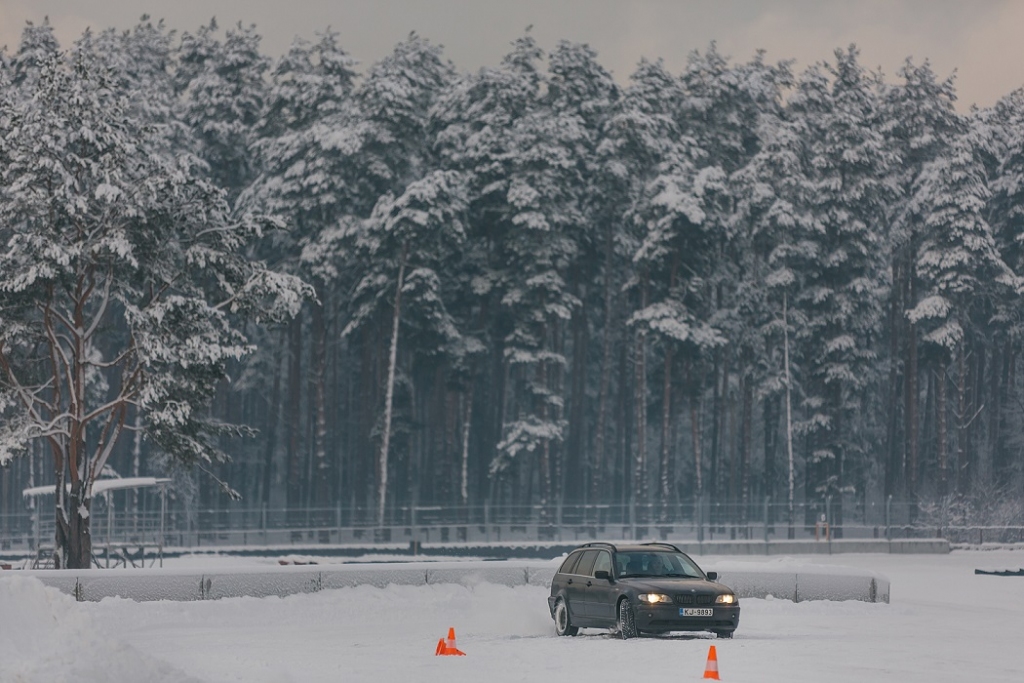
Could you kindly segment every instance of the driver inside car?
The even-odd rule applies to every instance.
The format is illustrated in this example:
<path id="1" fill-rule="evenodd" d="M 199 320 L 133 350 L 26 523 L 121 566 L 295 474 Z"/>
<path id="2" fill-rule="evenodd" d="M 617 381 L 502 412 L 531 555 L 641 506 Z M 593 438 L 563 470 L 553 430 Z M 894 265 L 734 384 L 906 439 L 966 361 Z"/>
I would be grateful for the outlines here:
<path id="1" fill-rule="evenodd" d="M 666 565 L 664 561 L 659 555 L 652 555 L 654 554 L 648 556 L 646 574 L 653 576 L 663 576 L 672 572 Z"/>

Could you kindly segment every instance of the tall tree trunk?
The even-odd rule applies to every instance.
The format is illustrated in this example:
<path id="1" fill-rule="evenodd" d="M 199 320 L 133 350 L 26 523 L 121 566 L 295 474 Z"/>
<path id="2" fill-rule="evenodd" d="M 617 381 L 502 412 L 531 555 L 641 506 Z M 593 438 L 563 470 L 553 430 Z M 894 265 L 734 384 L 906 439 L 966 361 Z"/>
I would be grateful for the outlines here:
<path id="1" fill-rule="evenodd" d="M 633 488 L 631 463 L 633 458 L 634 422 L 633 398 L 635 397 L 630 381 L 629 343 L 625 342 L 619 345 L 617 413 L 618 415 L 616 435 L 616 453 L 614 469 L 615 495 L 623 510 L 628 507 Z"/>
<path id="2" fill-rule="evenodd" d="M 900 343 L 905 331 L 904 316 L 904 294 L 905 290 L 902 265 L 904 257 L 898 253 L 892 258 L 892 282 L 889 318 L 890 327 L 889 352 L 890 365 L 889 374 L 886 420 L 887 433 L 886 438 L 887 453 L 884 484 L 884 493 L 886 497 L 896 495 L 903 479 L 902 474 L 903 451 L 898 431 L 900 410 L 899 410 L 902 376 L 900 372 L 901 360 L 901 348 Z"/>
<path id="3" fill-rule="evenodd" d="M 1000 348 L 996 346 L 992 360 L 992 415 L 989 421 L 992 458 L 992 474 L 997 481 L 1009 481 L 1012 473 L 1007 465 L 1006 443 L 1003 436 L 1006 432 L 1007 388 L 1010 383 L 1010 342 L 1005 342 Z"/>
<path id="4" fill-rule="evenodd" d="M 646 375 L 646 331 L 641 327 L 637 332 L 634 364 L 635 380 L 635 396 L 634 403 L 636 430 L 635 440 L 636 442 L 633 466 L 633 501 L 638 507 L 648 504 L 646 436 L 647 424 L 646 406 L 647 402 Z M 647 307 L 647 291 L 646 274 L 641 285 L 640 311 Z"/>
<path id="5" fill-rule="evenodd" d="M 602 333 L 602 352 L 599 387 L 597 424 L 595 429 L 593 459 L 590 466 L 591 484 L 590 503 L 595 504 L 604 502 L 603 485 L 606 462 L 606 435 L 610 385 L 613 361 L 612 354 L 612 314 L 613 310 L 612 263 L 613 249 L 612 230 L 609 224 L 606 237 L 604 279 L 604 321 Z"/>
<path id="6" fill-rule="evenodd" d="M 947 447 L 948 443 L 947 426 L 947 401 L 946 396 L 947 374 L 947 367 L 944 360 L 939 363 L 936 390 L 937 443 L 939 479 L 939 496 L 946 496 L 949 492 L 949 480 Z"/>
<path id="7" fill-rule="evenodd" d="M 968 372 L 969 383 L 968 388 L 968 408 L 969 412 L 968 433 L 968 449 L 970 464 L 971 483 L 980 482 L 987 484 L 991 483 L 990 477 L 983 478 L 991 474 L 987 469 L 982 459 L 984 454 L 979 446 L 984 440 L 982 412 L 984 408 L 982 401 L 985 395 L 984 386 L 984 380 L 986 373 L 986 345 L 980 341 L 974 347 Z"/>
<path id="8" fill-rule="evenodd" d="M 276 449 L 277 433 L 279 421 L 281 394 L 281 383 L 283 356 L 281 360 L 275 358 L 273 379 L 270 402 L 267 408 L 267 415 L 266 438 L 263 462 L 262 481 L 262 503 L 269 508 L 271 501 L 271 495 L 274 453 Z M 283 331 L 275 349 L 283 349 L 285 342 L 285 337 Z"/>
<path id="9" fill-rule="evenodd" d="M 745 528 L 745 534 L 749 515 L 750 493 L 750 467 L 752 440 L 753 406 L 753 381 L 748 373 L 743 379 L 743 386 L 740 453 L 739 473 L 740 485 L 740 522 Z M 749 362 L 744 366 L 749 368 Z"/>
<path id="10" fill-rule="evenodd" d="M 691 377 L 693 363 L 687 363 L 688 382 L 692 382 L 692 389 L 690 395 L 690 409 L 691 437 L 694 460 L 695 475 L 694 490 L 695 505 L 701 505 L 704 491 L 702 442 L 703 438 L 701 412 L 701 400 L 703 393 L 703 386 L 700 379 Z"/>
<path id="11" fill-rule="evenodd" d="M 327 455 L 327 411 L 326 407 L 327 355 L 325 312 L 327 297 L 326 292 L 321 291 L 318 302 L 314 302 L 312 308 L 312 376 L 314 403 L 314 472 L 313 499 L 316 506 L 325 507 L 329 504 L 331 479 L 330 466 Z"/>
<path id="12" fill-rule="evenodd" d="M 5 539 L 11 538 L 11 520 L 13 515 L 12 502 L 12 491 L 13 467 L 0 467 L 0 482 L 2 482 L 2 498 L 0 498 L 0 519 L 2 519 L 3 524 L 0 536 Z"/>
<path id="13" fill-rule="evenodd" d="M 141 473 L 142 431 L 142 425 L 140 412 L 137 408 L 135 412 L 132 452 L 132 460 L 131 473 L 133 477 L 139 477 Z M 139 488 L 133 488 L 131 492 L 131 498 L 130 509 L 132 521 L 132 530 L 137 533 L 139 528 Z"/>
<path id="14" fill-rule="evenodd" d="M 672 341 L 666 340 L 664 355 L 664 361 L 662 399 L 661 450 L 659 468 L 659 519 L 663 522 L 668 521 L 671 502 L 672 483 L 671 478 L 672 406 L 672 364 L 673 360 Z"/>
<path id="15" fill-rule="evenodd" d="M 775 518 L 775 505 L 778 501 L 776 495 L 778 442 L 779 436 L 778 427 L 779 423 L 780 401 L 778 394 L 772 394 L 765 397 L 763 405 L 764 459 L 764 472 L 763 487 L 764 495 L 769 498 L 771 505 L 768 510 L 768 516 L 767 523 L 774 524 Z"/>
<path id="16" fill-rule="evenodd" d="M 460 501 L 464 508 L 469 506 L 469 461 L 470 439 L 475 383 L 471 372 L 467 389 L 463 394 L 462 427 L 460 470 Z"/>
<path id="17" fill-rule="evenodd" d="M 408 244 L 403 244 L 400 259 L 393 313 L 386 386 L 385 390 L 384 423 L 382 429 L 382 442 L 377 466 L 378 476 L 377 503 L 377 526 L 383 526 L 385 521 L 385 513 L 388 478 L 388 459 L 393 408 L 394 386 L 396 373 L 397 357 L 401 309 L 401 296 L 405 272 Z"/>
<path id="18" fill-rule="evenodd" d="M 909 500 L 913 502 L 917 500 L 918 484 L 919 423 L 918 414 L 919 393 L 918 386 L 918 354 L 916 339 L 916 326 L 911 322 L 907 322 L 907 359 L 905 376 L 906 404 L 905 410 L 906 420 L 905 430 L 906 438 L 906 492 Z"/>
<path id="19" fill-rule="evenodd" d="M 965 495 L 968 491 L 969 484 L 968 437 L 967 392 L 966 371 L 966 341 L 961 341 L 958 360 L 957 403 L 958 414 L 957 419 L 957 469 L 956 486 L 958 494 Z"/>
<path id="20" fill-rule="evenodd" d="M 297 522 L 302 495 L 303 473 L 303 460 L 300 448 L 303 417 L 301 410 L 302 382 L 303 322 L 301 312 L 292 319 L 289 325 L 290 336 L 289 351 L 289 381 L 286 430 L 287 434 L 287 479 L 286 498 L 291 522 Z"/>
<path id="21" fill-rule="evenodd" d="M 792 426 L 791 391 L 791 379 L 789 357 L 788 324 L 788 310 L 787 303 L 788 297 L 784 293 L 783 306 L 784 338 L 784 366 L 785 388 L 786 432 L 788 467 L 788 538 L 794 538 L 795 532 L 795 506 L 794 502 L 795 496 L 795 475 Z"/>
<path id="22" fill-rule="evenodd" d="M 551 439 L 543 438 L 540 445 L 540 452 L 537 461 L 538 473 L 539 501 L 542 522 L 550 521 L 550 506 L 552 502 L 552 474 L 551 451 Z M 537 378 L 538 386 L 547 389 L 548 385 L 547 361 L 541 361 L 538 366 L 538 374 Z M 540 413 L 539 417 L 542 424 L 546 424 L 550 418 L 549 406 L 546 395 L 541 398 Z"/>
<path id="23" fill-rule="evenodd" d="M 570 323 L 572 334 L 572 368 L 570 380 L 571 385 L 569 411 L 569 437 L 565 445 L 563 462 L 564 468 L 573 475 L 565 478 L 563 472 L 559 477 L 566 502 L 573 504 L 580 504 L 584 502 L 586 487 L 586 474 L 589 469 L 585 456 L 587 441 L 586 406 L 586 382 L 588 346 L 586 296 L 577 292 L 577 296 L 585 303 L 574 309 Z"/>

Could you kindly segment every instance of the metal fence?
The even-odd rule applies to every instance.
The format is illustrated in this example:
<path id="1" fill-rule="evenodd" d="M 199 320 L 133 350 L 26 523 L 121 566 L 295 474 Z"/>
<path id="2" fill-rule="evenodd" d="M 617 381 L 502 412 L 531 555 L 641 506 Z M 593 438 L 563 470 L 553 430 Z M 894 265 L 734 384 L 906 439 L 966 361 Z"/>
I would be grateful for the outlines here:
<path id="1" fill-rule="evenodd" d="M 383 525 L 373 521 L 374 510 L 343 507 L 290 509 L 240 506 L 220 509 L 187 509 L 181 506 L 163 506 L 156 495 L 142 509 L 116 508 L 100 498 L 94 501 L 91 530 L 94 548 L 244 546 L 437 542 L 461 543 L 571 541 L 594 539 L 750 540 L 848 538 L 943 538 L 963 543 L 1024 542 L 1024 526 L 969 525 L 922 519 L 915 505 L 890 500 L 870 503 L 851 498 L 838 505 L 829 499 L 790 507 L 765 500 L 759 504 L 743 506 L 703 502 L 666 507 L 656 505 L 440 506 L 394 507 Z M 44 505 L 38 509 L 0 517 L 0 550 L 36 551 L 53 545 L 54 531 L 53 509 Z"/>

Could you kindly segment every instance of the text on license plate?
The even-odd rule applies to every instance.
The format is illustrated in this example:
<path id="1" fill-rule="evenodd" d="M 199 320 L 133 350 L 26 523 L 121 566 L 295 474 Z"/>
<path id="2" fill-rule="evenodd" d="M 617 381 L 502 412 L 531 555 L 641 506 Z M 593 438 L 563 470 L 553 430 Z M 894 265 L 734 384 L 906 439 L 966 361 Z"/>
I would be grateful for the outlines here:
<path id="1" fill-rule="evenodd" d="M 679 615 L 685 617 L 709 617 L 713 616 L 713 609 L 707 608 L 679 608 Z"/>

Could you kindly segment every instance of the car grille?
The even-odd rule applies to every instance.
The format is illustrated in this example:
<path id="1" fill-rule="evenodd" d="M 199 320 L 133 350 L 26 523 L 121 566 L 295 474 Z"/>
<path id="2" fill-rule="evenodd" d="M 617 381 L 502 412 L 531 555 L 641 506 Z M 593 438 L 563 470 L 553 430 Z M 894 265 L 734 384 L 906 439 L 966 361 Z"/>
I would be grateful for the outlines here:
<path id="1" fill-rule="evenodd" d="M 691 605 L 695 604 L 700 605 L 709 605 L 713 603 L 714 596 L 710 595 L 692 594 L 677 594 L 675 597 L 675 603 L 682 605 Z"/>

